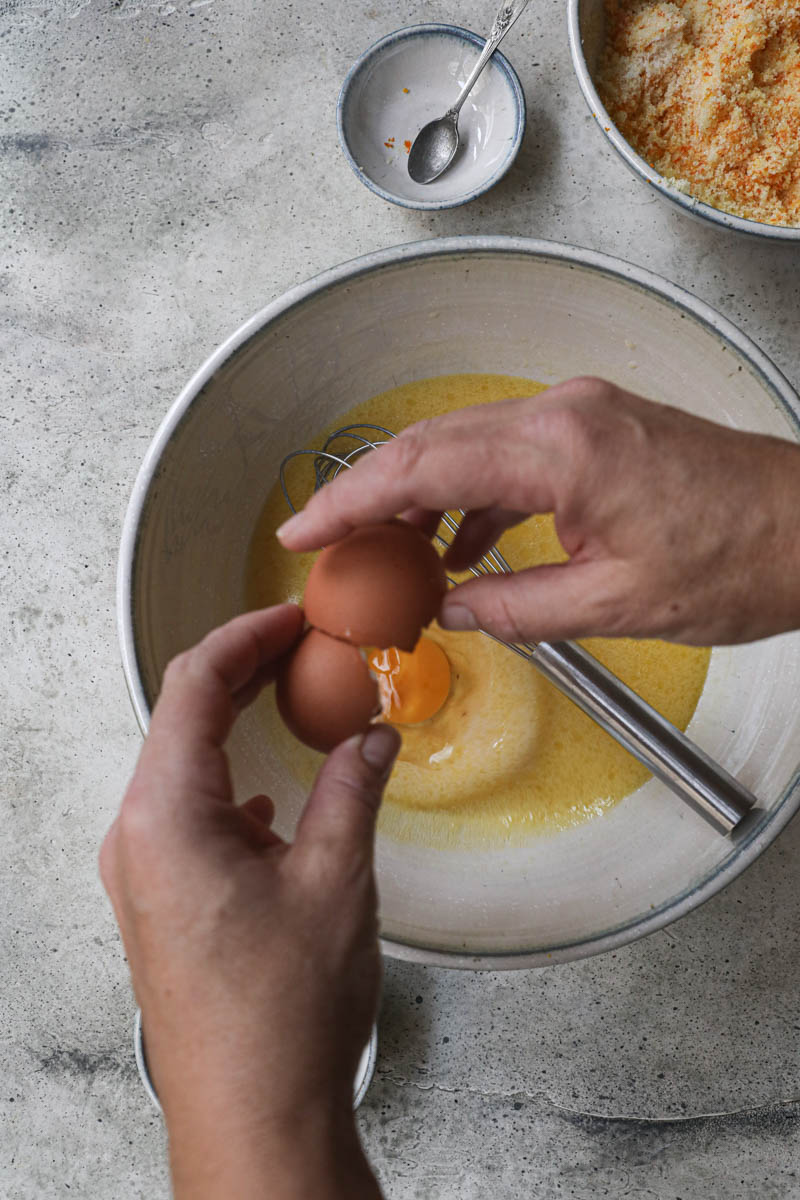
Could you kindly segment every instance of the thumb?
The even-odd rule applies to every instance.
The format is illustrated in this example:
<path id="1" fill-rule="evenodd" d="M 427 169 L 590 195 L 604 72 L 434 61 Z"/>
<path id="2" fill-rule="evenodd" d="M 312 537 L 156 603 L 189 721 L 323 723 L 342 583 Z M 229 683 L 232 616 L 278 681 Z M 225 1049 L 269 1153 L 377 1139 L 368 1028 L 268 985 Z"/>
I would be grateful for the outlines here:
<path id="1" fill-rule="evenodd" d="M 602 562 L 572 562 L 535 567 L 513 574 L 482 576 L 451 589 L 444 600 L 438 620 L 443 628 L 451 630 L 483 630 L 504 641 L 513 642 L 553 641 L 580 637 L 622 633 L 625 614 L 624 599 L 610 564 Z"/>
<path id="2" fill-rule="evenodd" d="M 315 871 L 325 872 L 358 869 L 372 862 L 375 826 L 383 792 L 401 743 L 399 732 L 387 725 L 375 725 L 364 734 L 352 737 L 334 749 L 320 770 L 296 831 L 294 846 L 295 856 L 310 861 Z"/>

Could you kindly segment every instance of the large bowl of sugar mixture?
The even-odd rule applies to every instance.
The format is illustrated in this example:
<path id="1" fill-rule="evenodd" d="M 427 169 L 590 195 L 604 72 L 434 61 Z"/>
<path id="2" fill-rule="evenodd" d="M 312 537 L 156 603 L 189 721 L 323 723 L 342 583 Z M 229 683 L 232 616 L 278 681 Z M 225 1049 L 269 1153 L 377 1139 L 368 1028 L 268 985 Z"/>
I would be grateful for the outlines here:
<path id="1" fill-rule="evenodd" d="M 594 374 L 729 426 L 800 440 L 800 401 L 785 379 L 751 341 L 704 303 L 648 272 L 594 252 L 539 241 L 495 237 L 443 239 L 384 250 L 335 268 L 272 301 L 219 347 L 192 377 L 157 431 L 137 477 L 124 526 L 118 576 L 118 614 L 123 662 L 134 710 L 144 732 L 168 659 L 243 609 L 248 555 L 265 498 L 285 453 L 308 442 L 356 403 L 416 379 L 467 372 L 522 376 L 548 384 L 580 374 Z M 695 908 L 744 871 L 789 821 L 800 803 L 800 632 L 746 646 L 715 649 L 688 733 L 757 795 L 760 805 L 731 839 L 720 836 L 653 778 L 598 816 L 560 832 L 474 844 L 443 844 L 378 830 L 377 855 L 383 946 L 389 955 L 423 962 L 494 969 L 545 965 L 606 951 L 654 931 Z M 258 703 L 243 713 L 230 740 L 229 755 L 238 798 L 267 791 L 276 801 L 278 831 L 290 838 L 306 792 L 266 732 Z"/>
<path id="2" fill-rule="evenodd" d="M 771 70 L 767 59 L 778 52 L 797 55 L 796 15 L 778 17 L 764 0 L 763 29 L 749 6 L 738 6 L 737 20 L 747 27 L 740 30 L 722 18 L 718 47 L 692 46 L 691 13 L 673 5 L 644 4 L 629 12 L 621 5 L 616 11 L 630 26 L 623 43 L 630 54 L 616 53 L 611 69 L 606 55 L 609 33 L 606 0 L 568 0 L 568 31 L 573 64 L 582 93 L 600 131 L 630 170 L 673 206 L 715 227 L 780 242 L 800 244 L 797 176 L 800 148 L 800 94 L 787 92 L 796 69 L 783 81 L 779 62 Z M 683 139 L 670 169 L 669 134 L 676 124 L 674 108 L 686 103 L 686 129 L 693 130 L 698 120 L 709 127 L 694 140 Z M 609 111 L 614 94 L 618 96 L 627 134 Z M 700 15 L 713 29 L 714 6 L 705 2 Z M 670 75 L 674 62 L 692 62 L 680 77 Z M 689 179 L 681 167 L 695 161 L 696 168 Z M 760 73 L 750 66 L 760 59 L 765 65 Z M 726 178 L 739 183 L 728 188 Z M 748 101 L 758 108 L 748 112 Z M 776 114 L 771 129 L 769 115 Z M 643 129 L 643 121 L 655 124 Z M 687 10 L 695 0 L 686 0 Z"/>

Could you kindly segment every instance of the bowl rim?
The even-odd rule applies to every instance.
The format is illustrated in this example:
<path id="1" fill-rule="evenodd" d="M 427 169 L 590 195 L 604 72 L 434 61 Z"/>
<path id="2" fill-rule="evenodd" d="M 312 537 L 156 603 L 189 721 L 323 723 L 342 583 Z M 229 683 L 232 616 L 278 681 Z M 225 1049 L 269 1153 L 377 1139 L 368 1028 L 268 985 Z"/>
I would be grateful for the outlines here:
<path id="1" fill-rule="evenodd" d="M 124 520 L 119 551 L 116 591 L 118 636 L 126 685 L 141 732 L 146 735 L 150 712 L 137 659 L 133 617 L 133 578 L 141 518 L 162 456 L 196 397 L 228 358 L 267 325 L 327 291 L 366 275 L 417 261 L 482 254 L 509 254 L 562 262 L 594 270 L 658 296 L 689 315 L 739 352 L 789 419 L 800 429 L 800 399 L 788 380 L 749 337 L 707 303 L 644 268 L 594 250 L 536 239 L 498 235 L 442 238 L 409 243 L 374 251 L 330 268 L 278 296 L 234 331 L 191 377 L 165 415 L 148 448 L 135 479 Z M 736 839 L 737 849 L 695 886 L 690 886 L 646 915 L 590 937 L 535 950 L 471 953 L 431 948 L 397 938 L 381 937 L 382 950 L 392 958 L 437 966 L 494 970 L 547 966 L 580 959 L 621 947 L 662 928 L 700 906 L 740 875 L 772 842 L 800 808 L 800 768 L 772 810 L 753 822 L 747 821 Z"/>
<path id="2" fill-rule="evenodd" d="M 343 81 L 337 101 L 336 116 L 337 130 L 340 146 L 351 169 L 362 184 L 386 201 L 405 208 L 426 211 L 435 211 L 462 206 L 483 194 L 500 181 L 513 164 L 521 145 L 526 124 L 527 110 L 524 92 L 518 76 L 508 59 L 497 49 L 491 58 L 505 75 L 515 102 L 516 112 L 516 127 L 507 155 L 493 174 L 477 187 L 459 197 L 443 200 L 416 200 L 388 191 L 366 174 L 352 152 L 345 127 L 344 113 L 349 91 L 358 74 L 374 59 L 395 43 L 417 36 L 438 35 L 454 35 L 479 49 L 483 48 L 486 39 L 467 29 L 453 24 L 432 22 L 401 28 L 383 36 L 366 49 L 353 63 Z"/>
<path id="3" fill-rule="evenodd" d="M 584 53 L 580 27 L 580 11 L 582 0 L 568 0 L 567 20 L 569 44 L 573 66 L 586 104 L 602 133 L 631 171 L 648 183 L 665 199 L 683 211 L 700 219 L 719 229 L 727 229 L 754 237 L 791 243 L 800 241 L 800 226 L 788 226 L 774 225 L 738 216 L 715 207 L 679 189 L 650 165 L 622 135 L 604 105 L 596 88 Z"/>

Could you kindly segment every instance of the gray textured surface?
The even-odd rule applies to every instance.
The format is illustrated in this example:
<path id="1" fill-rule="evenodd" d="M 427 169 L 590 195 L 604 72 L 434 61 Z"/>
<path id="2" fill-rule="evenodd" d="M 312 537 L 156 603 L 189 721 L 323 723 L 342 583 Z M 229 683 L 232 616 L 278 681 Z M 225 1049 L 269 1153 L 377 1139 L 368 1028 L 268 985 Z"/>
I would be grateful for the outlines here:
<path id="1" fill-rule="evenodd" d="M 237 0 L 161 3 L 7 0 L 0 4 L 0 202 L 4 246 L 0 267 L 0 324 L 5 366 L 0 416 L 2 633 L 4 672 L 0 941 L 0 1198 L 165 1196 L 162 1129 L 138 1085 L 130 1047 L 132 1004 L 116 932 L 96 878 L 95 851 L 120 795 L 139 743 L 118 664 L 114 619 L 114 566 L 121 519 L 135 472 L 160 417 L 191 371 L 239 322 L 292 283 L 363 251 L 434 234 L 491 232 L 535 235 L 592 246 L 648 266 L 710 301 L 749 332 L 798 386 L 800 254 L 727 238 L 661 206 L 610 154 L 584 109 L 569 65 L 562 3 L 537 0 L 504 46 L 525 85 L 531 119 L 518 165 L 492 194 L 463 210 L 427 216 L 388 207 L 362 189 L 338 153 L 333 117 L 338 85 L 351 61 L 370 41 L 402 24 L 455 17 L 471 28 L 485 28 L 492 4 L 319 0 L 276 6 Z M 474 977 L 389 963 L 378 1075 L 362 1112 L 363 1135 L 390 1197 L 653 1197 L 713 1200 L 800 1197 L 798 1178 L 798 860 L 800 829 L 796 823 L 738 884 L 671 930 L 608 957 L 538 973 Z"/>

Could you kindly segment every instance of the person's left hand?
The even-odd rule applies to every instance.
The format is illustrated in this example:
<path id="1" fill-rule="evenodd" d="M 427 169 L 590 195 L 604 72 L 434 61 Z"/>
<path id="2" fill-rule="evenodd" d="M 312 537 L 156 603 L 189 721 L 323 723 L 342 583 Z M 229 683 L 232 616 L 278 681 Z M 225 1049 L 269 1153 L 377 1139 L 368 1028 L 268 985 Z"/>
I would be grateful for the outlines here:
<path id="1" fill-rule="evenodd" d="M 170 663 L 135 774 L 101 850 L 101 874 L 119 922 L 146 1034 L 148 1058 L 168 1126 L 175 1195 L 194 1198 L 264 1196 L 266 1179 L 271 1197 L 380 1196 L 357 1141 L 352 1112 L 352 1081 L 376 1011 L 380 974 L 373 862 L 374 827 L 383 788 L 399 746 L 398 733 L 384 725 L 341 744 L 324 763 L 290 846 L 270 829 L 274 806 L 265 795 L 236 808 L 223 744 L 238 713 L 273 676 L 276 661 L 292 647 L 302 628 L 302 610 L 288 605 L 240 616 Z"/>

